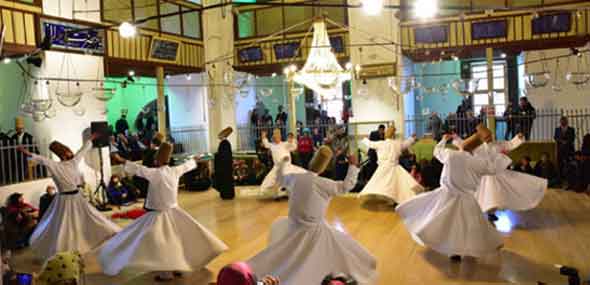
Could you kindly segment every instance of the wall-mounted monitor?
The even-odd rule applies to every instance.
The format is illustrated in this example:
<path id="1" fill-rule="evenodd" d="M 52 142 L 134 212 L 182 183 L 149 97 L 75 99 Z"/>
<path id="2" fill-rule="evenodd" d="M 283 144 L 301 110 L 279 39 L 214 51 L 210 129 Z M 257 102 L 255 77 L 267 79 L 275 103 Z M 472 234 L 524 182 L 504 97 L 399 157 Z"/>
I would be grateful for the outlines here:
<path id="1" fill-rule="evenodd" d="M 292 42 L 288 43 L 284 43 L 278 44 L 273 45 L 273 47 L 275 54 L 276 59 L 281 60 L 279 59 L 284 59 L 297 57 L 300 53 L 300 43 L 298 42 Z"/>
<path id="2" fill-rule="evenodd" d="M 239 50 L 238 52 L 239 60 L 243 63 L 261 61 L 263 58 L 263 52 L 261 48 L 259 47 L 247 47 L 249 48 L 244 48 Z"/>
<path id="3" fill-rule="evenodd" d="M 496 21 L 474 22 L 472 24 L 472 39 L 475 40 L 487 39 L 498 38 L 505 38 L 507 35 L 507 20 L 494 20 Z"/>
<path id="4" fill-rule="evenodd" d="M 570 32 L 572 23 L 571 17 L 571 13 L 567 12 L 561 13 L 544 14 L 532 20 L 532 30 L 533 34 L 541 34 L 559 32 Z"/>
<path id="5" fill-rule="evenodd" d="M 180 45 L 180 42 L 178 41 L 156 37 L 153 37 L 152 39 L 149 56 L 149 59 L 153 61 L 158 61 L 163 62 L 172 63 L 176 62 Z"/>
<path id="6" fill-rule="evenodd" d="M 330 37 L 330 41 L 332 48 L 333 48 L 335 53 L 343 53 L 345 52 L 343 38 L 342 36 L 333 36 L 335 37 Z"/>
<path id="7" fill-rule="evenodd" d="M 448 35 L 449 25 L 438 25 L 440 26 L 419 27 L 415 28 L 414 31 L 415 39 L 415 43 L 430 44 L 437 43 L 441 43 L 448 42 Z"/>

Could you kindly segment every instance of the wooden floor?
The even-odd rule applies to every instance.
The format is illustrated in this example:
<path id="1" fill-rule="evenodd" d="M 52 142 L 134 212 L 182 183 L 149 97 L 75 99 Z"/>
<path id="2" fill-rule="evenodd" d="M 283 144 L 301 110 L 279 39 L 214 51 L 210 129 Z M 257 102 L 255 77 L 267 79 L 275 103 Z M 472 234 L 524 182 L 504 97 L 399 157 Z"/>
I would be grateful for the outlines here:
<path id="1" fill-rule="evenodd" d="M 539 207 L 531 211 L 519 213 L 506 212 L 500 215 L 499 228 L 505 231 L 505 248 L 497 255 L 482 259 L 466 259 L 460 264 L 451 264 L 447 258 L 416 244 L 411 238 L 399 218 L 390 207 L 363 204 L 355 197 L 340 197 L 331 202 L 328 217 L 330 223 L 348 233 L 368 249 L 378 260 L 379 284 L 520 284 L 535 284 L 538 280 L 551 284 L 567 284 L 566 278 L 560 277 L 554 264 L 562 264 L 577 267 L 585 278 L 590 272 L 590 199 L 588 195 L 550 189 Z M 222 266 L 234 261 L 245 260 L 264 248 L 271 223 L 278 217 L 287 214 L 287 201 L 260 200 L 244 195 L 232 201 L 221 201 L 216 192 L 212 190 L 204 193 L 180 193 L 180 205 L 202 224 L 214 232 L 229 246 L 230 250 L 211 262 L 206 269 L 166 284 L 211 284 Z M 151 274 L 141 275 L 130 273 L 112 278 L 102 275 L 93 252 L 87 255 L 87 285 L 154 284 Z M 39 265 L 32 262 L 30 250 L 16 254 L 17 269 L 29 272 L 39 270 Z M 241 188 L 242 193 L 247 193 L 250 189 Z"/>

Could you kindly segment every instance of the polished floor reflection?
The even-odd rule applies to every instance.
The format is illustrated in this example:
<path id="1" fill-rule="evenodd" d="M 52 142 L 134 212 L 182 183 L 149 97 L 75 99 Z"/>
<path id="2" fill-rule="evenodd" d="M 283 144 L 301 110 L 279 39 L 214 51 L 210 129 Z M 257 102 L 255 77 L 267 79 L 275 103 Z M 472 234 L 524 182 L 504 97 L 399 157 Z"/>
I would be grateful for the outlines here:
<path id="1" fill-rule="evenodd" d="M 567 284 L 567 279 L 561 276 L 553 264 L 561 264 L 577 267 L 585 278 L 590 272 L 590 204 L 590 196 L 558 190 L 550 190 L 539 207 L 527 212 L 502 211 L 496 224 L 505 237 L 505 247 L 499 254 L 482 259 L 465 259 L 461 264 L 451 264 L 447 257 L 421 247 L 413 241 L 391 206 L 379 204 L 365 204 L 353 197 L 339 197 L 332 202 L 328 215 L 330 223 L 351 235 L 377 257 L 380 277 L 379 284 L 502 284 L 510 283 L 523 284 L 535 284 L 540 281 L 550 284 Z M 221 201 L 214 190 L 202 193 L 180 193 L 180 204 L 201 223 L 210 229 L 229 245 L 231 249 L 216 259 L 205 269 L 167 284 L 209 284 L 214 281 L 217 273 L 222 266 L 233 261 L 245 260 L 264 248 L 271 223 L 278 217 L 287 214 L 287 201 L 257 200 L 249 188 L 242 188 L 240 198 L 232 201 Z M 87 285 L 153 284 L 152 275 L 129 272 L 116 277 L 107 277 L 101 273 L 94 254 L 90 252 L 87 257 Z M 41 265 L 33 263 L 30 251 L 16 253 L 15 262 L 18 269 L 27 272 L 38 270 Z"/>

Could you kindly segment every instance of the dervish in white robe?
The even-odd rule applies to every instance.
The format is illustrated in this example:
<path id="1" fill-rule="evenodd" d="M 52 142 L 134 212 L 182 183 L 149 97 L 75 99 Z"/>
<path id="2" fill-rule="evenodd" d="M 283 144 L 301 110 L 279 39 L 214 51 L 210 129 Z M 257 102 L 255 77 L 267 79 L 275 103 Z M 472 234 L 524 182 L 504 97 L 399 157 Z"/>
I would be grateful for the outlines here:
<path id="1" fill-rule="evenodd" d="M 548 186 L 548 181 L 542 178 L 508 169 L 505 169 L 493 175 L 487 175 L 483 177 L 475 194 L 476 199 L 484 212 L 492 212 L 498 209 L 506 209 L 518 211 L 525 211 L 536 207 L 543 199 L 546 190 Z M 487 144 L 494 151 L 500 153 L 506 153 L 515 149 L 524 143 L 524 139 L 521 135 L 517 135 L 510 141 L 503 142 L 495 141 Z M 474 154 L 479 156 L 486 157 L 481 146 L 474 150 Z M 462 143 L 461 138 L 453 138 L 453 144 L 458 145 Z"/>
<path id="2" fill-rule="evenodd" d="M 127 173 L 145 178 L 149 181 L 148 193 L 145 206 L 148 212 L 132 223 L 104 244 L 99 255 L 99 260 L 105 274 L 110 275 L 117 275 L 124 269 L 130 269 L 142 272 L 155 271 L 174 271 L 187 272 L 201 269 L 221 253 L 227 250 L 227 246 L 212 233 L 201 225 L 180 207 L 177 200 L 179 180 L 182 175 L 196 168 L 196 163 L 193 158 L 181 165 L 173 167 L 166 165 L 155 168 L 148 168 L 132 162 L 126 162 L 124 168 Z"/>
<path id="3" fill-rule="evenodd" d="M 290 181 L 293 187 L 290 193 L 288 217 L 281 218 L 274 222 L 271 229 L 269 244 L 266 249 L 247 261 L 257 276 L 271 275 L 279 278 L 283 285 L 320 284 L 325 276 L 331 273 L 343 273 L 350 274 L 361 284 L 374 284 L 376 277 L 376 259 L 363 247 L 346 234 L 330 226 L 325 219 L 326 212 L 330 202 L 333 197 L 347 192 L 354 187 L 359 170 L 356 166 L 350 165 L 345 181 L 336 181 L 318 176 L 316 173 L 301 169 L 295 173 L 285 174 L 284 179 Z"/>
<path id="4" fill-rule="evenodd" d="M 83 175 L 79 168 L 80 163 L 92 147 L 92 143 L 89 139 L 72 159 L 58 162 L 36 154 L 31 154 L 31 159 L 36 162 L 45 166 L 49 171 L 58 191 L 58 195 L 52 202 L 31 236 L 30 241 L 31 247 L 39 259 L 46 260 L 59 252 L 76 250 L 82 254 L 86 253 L 118 232 L 120 228 L 108 219 L 87 201 L 79 191 L 84 186 Z"/>
<path id="5" fill-rule="evenodd" d="M 361 141 L 372 149 L 376 149 L 378 160 L 378 167 L 373 175 L 359 195 L 361 196 L 372 196 L 385 198 L 396 203 L 401 203 L 415 196 L 416 194 L 424 191 L 424 189 L 403 167 L 399 165 L 399 158 L 403 151 L 411 146 L 415 141 L 415 137 L 411 137 L 403 141 L 402 140 L 389 138 L 383 141 L 371 141 L 366 138 Z"/>
<path id="6" fill-rule="evenodd" d="M 291 162 L 291 152 L 297 150 L 297 143 L 288 141 L 276 143 L 271 143 L 267 138 L 263 138 L 262 143 L 264 147 L 270 150 L 273 161 L 273 167 L 264 179 L 261 185 L 261 191 L 264 196 L 278 197 L 286 195 L 288 192 L 280 190 L 288 190 L 292 189 L 293 185 L 285 184 L 280 181 L 285 181 L 280 176 L 278 169 L 278 163 L 284 163 L 283 170 L 287 172 L 298 169 Z M 286 161 L 282 161 L 286 159 Z"/>
<path id="7" fill-rule="evenodd" d="M 473 194 L 479 185 L 481 178 L 485 175 L 492 175 L 505 169 L 512 161 L 506 156 L 493 151 L 485 144 L 481 147 L 486 156 L 475 156 L 468 152 L 452 150 L 445 147 L 450 136 L 445 136 L 434 149 L 434 156 L 444 165 L 439 188 L 431 192 L 422 193 L 398 206 L 396 210 L 417 243 L 449 256 L 465 256 L 480 257 L 494 253 L 503 245 L 502 237 L 484 216 L 478 203 Z"/>

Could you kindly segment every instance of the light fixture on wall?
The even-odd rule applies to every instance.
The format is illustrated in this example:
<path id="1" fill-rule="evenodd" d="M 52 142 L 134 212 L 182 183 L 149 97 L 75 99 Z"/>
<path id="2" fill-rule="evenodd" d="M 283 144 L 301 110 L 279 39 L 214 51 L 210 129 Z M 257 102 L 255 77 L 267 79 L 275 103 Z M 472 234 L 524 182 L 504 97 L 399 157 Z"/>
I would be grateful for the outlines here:
<path id="1" fill-rule="evenodd" d="M 8 57 L 6 57 L 1 61 L 5 64 L 9 64 L 11 61 L 12 60 Z"/>
<path id="2" fill-rule="evenodd" d="M 125 38 L 129 38 L 133 37 L 137 34 L 137 30 L 135 26 L 132 24 L 128 22 L 122 22 L 118 28 L 119 34 L 120 32 L 121 37 Z"/>
<path id="3" fill-rule="evenodd" d="M 361 3 L 363 10 L 366 14 L 372 16 L 380 14 L 383 8 L 383 0 L 362 0 Z"/>
<path id="4" fill-rule="evenodd" d="M 433 18 L 438 12 L 438 1 L 436 0 L 417 0 L 414 6 L 414 13 L 416 17 L 422 19 L 426 19 Z"/>
<path id="5" fill-rule="evenodd" d="M 132 77 L 135 76 L 135 71 L 133 70 L 129 70 L 128 72 L 128 76 Z"/>

